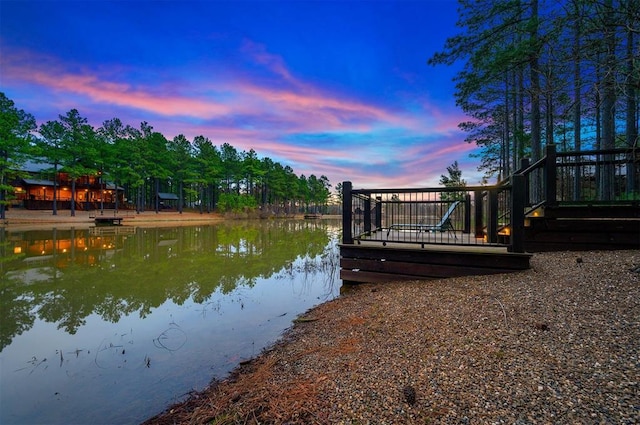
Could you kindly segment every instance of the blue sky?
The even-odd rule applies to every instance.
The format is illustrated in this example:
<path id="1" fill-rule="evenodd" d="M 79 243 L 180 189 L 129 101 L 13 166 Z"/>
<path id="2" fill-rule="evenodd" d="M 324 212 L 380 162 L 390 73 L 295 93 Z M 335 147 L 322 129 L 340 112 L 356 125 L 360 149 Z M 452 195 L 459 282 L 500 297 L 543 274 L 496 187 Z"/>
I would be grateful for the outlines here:
<path id="1" fill-rule="evenodd" d="M 191 139 L 202 134 L 219 146 L 226 142 L 241 150 L 255 149 L 258 154 L 292 167 L 297 174 L 326 175 L 333 185 L 346 179 L 357 187 L 413 187 L 437 185 L 447 166 L 458 160 L 467 183 L 478 184 L 477 160 L 468 157 L 475 147 L 466 143 L 456 124 L 466 119 L 453 100 L 455 68 L 427 66 L 426 60 L 443 46 L 446 38 L 456 34 L 457 4 L 454 0 L 394 1 L 100 1 L 1 1 L 0 6 L 0 89 L 22 109 L 33 114 L 40 125 L 75 107 L 96 129 L 105 120 L 116 117 L 136 128 L 144 120 L 170 139 L 181 133 Z"/>

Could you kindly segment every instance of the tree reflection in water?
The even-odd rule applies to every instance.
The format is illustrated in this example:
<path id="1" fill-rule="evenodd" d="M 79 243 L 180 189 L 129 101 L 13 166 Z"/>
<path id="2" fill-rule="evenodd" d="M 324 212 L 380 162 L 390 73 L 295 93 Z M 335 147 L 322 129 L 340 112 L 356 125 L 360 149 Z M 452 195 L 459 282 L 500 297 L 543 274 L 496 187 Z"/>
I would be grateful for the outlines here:
<path id="1" fill-rule="evenodd" d="M 338 251 L 339 221 L 317 220 L 267 220 L 246 222 L 238 221 L 215 225 L 159 228 L 122 227 L 18 232 L 0 231 L 0 375 L 1 423 L 138 423 L 167 407 L 180 396 L 207 385 L 212 378 L 220 379 L 241 361 L 254 356 L 277 339 L 299 314 L 338 294 Z"/>
<path id="2" fill-rule="evenodd" d="M 215 291 L 228 294 L 242 286 L 251 288 L 259 278 L 292 276 L 293 272 L 306 277 L 320 272 L 325 276 L 327 297 L 334 292 L 338 265 L 337 247 L 328 243 L 337 235 L 339 225 L 307 220 L 270 220 L 257 222 L 235 222 L 216 225 L 163 228 L 129 228 L 130 232 L 121 232 L 125 227 L 104 228 L 102 235 L 93 229 L 40 230 L 11 233 L 5 231 L 0 242 L 0 271 L 2 275 L 0 349 L 9 345 L 14 337 L 30 329 L 36 319 L 57 324 L 58 329 L 74 334 L 89 315 L 98 314 L 103 320 L 114 323 L 123 316 L 136 313 L 142 318 L 169 299 L 179 306 L 189 299 L 206 307 Z M 158 343 L 164 344 L 159 336 Z"/>

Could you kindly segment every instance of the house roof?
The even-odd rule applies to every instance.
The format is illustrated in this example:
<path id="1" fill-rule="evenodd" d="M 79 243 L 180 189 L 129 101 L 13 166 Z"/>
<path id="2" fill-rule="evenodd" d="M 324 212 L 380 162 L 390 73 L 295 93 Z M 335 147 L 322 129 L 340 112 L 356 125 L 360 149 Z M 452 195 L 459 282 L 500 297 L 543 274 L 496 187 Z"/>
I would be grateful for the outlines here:
<path id="1" fill-rule="evenodd" d="M 158 198 L 161 200 L 179 200 L 179 197 L 176 195 L 172 193 L 168 193 L 158 192 Z"/>
<path id="2" fill-rule="evenodd" d="M 54 186 L 54 182 L 49 180 L 32 179 L 27 178 L 23 179 L 22 179 L 24 183 L 28 185 L 41 186 Z"/>
<path id="3" fill-rule="evenodd" d="M 53 169 L 54 165 L 49 163 L 31 160 L 27 160 L 20 168 L 20 170 L 32 173 L 35 173 L 50 169 Z"/>

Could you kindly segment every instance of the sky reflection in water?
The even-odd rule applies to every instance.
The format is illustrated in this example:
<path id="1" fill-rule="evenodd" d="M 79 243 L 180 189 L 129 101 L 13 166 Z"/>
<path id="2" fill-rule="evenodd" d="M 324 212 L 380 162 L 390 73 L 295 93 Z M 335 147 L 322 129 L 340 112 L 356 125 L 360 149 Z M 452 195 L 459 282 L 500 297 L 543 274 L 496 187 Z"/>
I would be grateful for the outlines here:
<path id="1" fill-rule="evenodd" d="M 5 233 L 0 245 L 3 260 L 1 285 L 0 422 L 4 424 L 137 423 L 185 397 L 188 391 L 202 389 L 214 378 L 223 377 L 241 361 L 254 356 L 277 339 L 300 313 L 339 294 L 337 237 L 340 223 L 322 220 L 292 221 L 235 222 L 213 226 L 134 229 L 132 234 L 96 235 L 86 229 Z"/>

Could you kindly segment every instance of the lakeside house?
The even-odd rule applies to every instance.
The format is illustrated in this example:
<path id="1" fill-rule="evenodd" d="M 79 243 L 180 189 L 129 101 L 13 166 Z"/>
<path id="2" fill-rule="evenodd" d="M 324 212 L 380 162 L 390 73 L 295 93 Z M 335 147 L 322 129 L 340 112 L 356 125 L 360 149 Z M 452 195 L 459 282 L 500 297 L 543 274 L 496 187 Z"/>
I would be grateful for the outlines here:
<path id="1" fill-rule="evenodd" d="M 12 182 L 15 195 L 11 202 L 11 206 L 34 210 L 52 210 L 55 197 L 57 209 L 71 209 L 71 203 L 75 201 L 75 208 L 79 210 L 93 210 L 102 208 L 111 209 L 116 208 L 116 203 L 121 208 L 126 206 L 125 189 L 114 184 L 103 180 L 100 173 L 93 175 L 85 175 L 76 179 L 75 196 L 72 200 L 72 180 L 68 173 L 60 172 L 54 173 L 52 164 L 31 161 L 27 161 L 20 170 L 23 175 Z"/>

